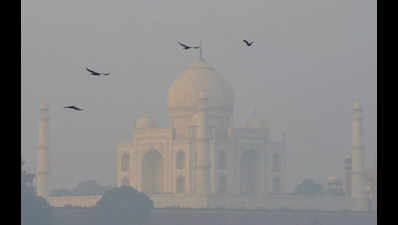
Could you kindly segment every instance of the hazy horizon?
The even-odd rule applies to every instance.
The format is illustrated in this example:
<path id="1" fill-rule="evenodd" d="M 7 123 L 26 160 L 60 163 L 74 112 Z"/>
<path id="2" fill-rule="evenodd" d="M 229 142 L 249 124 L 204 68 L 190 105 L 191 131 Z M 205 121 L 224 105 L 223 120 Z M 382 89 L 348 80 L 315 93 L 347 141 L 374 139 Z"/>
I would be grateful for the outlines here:
<path id="1" fill-rule="evenodd" d="M 368 165 L 376 159 L 377 145 L 377 64 L 376 1 L 364 0 L 348 0 L 220 1 L 110 1 L 78 0 L 28 1 L 22 0 L 22 46 L 21 50 L 22 82 L 22 129 L 21 133 L 22 157 L 26 162 L 27 169 L 34 173 L 36 166 L 36 152 L 39 118 L 39 104 L 49 104 L 51 112 L 57 111 L 50 121 L 51 136 L 50 145 L 51 171 L 51 188 L 71 188 L 81 180 L 96 179 L 102 184 L 114 184 L 116 146 L 118 141 L 131 141 L 134 121 L 147 111 L 163 127 L 167 127 L 167 90 L 172 83 L 198 55 L 196 51 L 183 51 L 176 41 L 196 45 L 202 40 L 204 57 L 234 88 L 235 96 L 234 127 L 243 127 L 254 106 L 259 116 L 266 120 L 271 132 L 271 140 L 280 140 L 283 131 L 287 134 L 287 151 L 286 189 L 290 191 L 305 178 L 314 178 L 320 182 L 325 181 L 329 175 L 343 178 L 343 159 L 351 150 L 352 101 L 358 98 L 363 108 L 363 139 Z M 102 72 L 111 72 L 110 77 L 92 77 L 85 70 L 86 66 Z M 79 105 L 86 111 L 78 112 L 57 110 L 66 105 Z M 254 40 L 254 45 L 249 48 L 244 46 L 242 39 Z"/>

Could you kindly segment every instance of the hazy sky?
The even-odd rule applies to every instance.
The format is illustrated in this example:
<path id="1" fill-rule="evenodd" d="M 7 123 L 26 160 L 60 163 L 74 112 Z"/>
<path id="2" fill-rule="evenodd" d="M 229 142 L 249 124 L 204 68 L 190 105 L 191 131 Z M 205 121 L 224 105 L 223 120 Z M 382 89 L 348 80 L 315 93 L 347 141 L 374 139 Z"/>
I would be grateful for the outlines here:
<path id="1" fill-rule="evenodd" d="M 176 41 L 197 44 L 202 40 L 204 57 L 234 88 L 236 97 L 235 108 L 235 127 L 242 127 L 253 108 L 267 121 L 273 140 L 279 140 L 282 132 L 287 132 L 287 182 L 289 191 L 304 178 L 311 177 L 323 182 L 331 175 L 343 177 L 343 157 L 351 151 L 351 124 L 353 99 L 359 99 L 364 109 L 364 142 L 368 158 L 375 159 L 377 147 L 377 75 L 376 0 L 263 0 L 241 1 L 224 0 L 178 1 L 174 0 L 162 1 L 147 0 L 133 1 L 111 0 L 22 0 L 22 156 L 27 162 L 27 168 L 33 171 L 36 167 L 36 150 L 39 116 L 39 104 L 47 103 L 54 114 L 51 120 L 51 146 L 52 186 L 69 188 L 86 179 L 95 179 L 104 184 L 115 183 L 115 154 L 117 142 L 131 140 L 134 119 L 147 112 L 163 127 L 167 127 L 167 107 L 166 100 L 168 87 L 197 56 L 196 52 L 184 52 Z M 88 76 L 85 66 L 112 73 L 108 78 Z M 87 111 L 81 112 L 57 110 L 71 104 L 83 107 Z M 242 39 L 255 40 L 253 48 L 244 48 Z"/>

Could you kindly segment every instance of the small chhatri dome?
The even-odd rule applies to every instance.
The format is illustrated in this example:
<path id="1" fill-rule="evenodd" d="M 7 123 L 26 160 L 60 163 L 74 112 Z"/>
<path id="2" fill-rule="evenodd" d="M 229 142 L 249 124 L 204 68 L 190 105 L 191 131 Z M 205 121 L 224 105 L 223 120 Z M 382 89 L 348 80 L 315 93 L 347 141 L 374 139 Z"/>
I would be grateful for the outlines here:
<path id="1" fill-rule="evenodd" d="M 142 116 L 136 121 L 135 128 L 141 129 L 142 128 L 157 128 L 157 124 L 156 123 L 149 115 L 145 114 Z"/>
<path id="2" fill-rule="evenodd" d="M 337 181 L 337 177 L 333 176 L 329 176 L 328 178 L 328 182 L 336 182 Z"/>
<path id="3" fill-rule="evenodd" d="M 361 110 L 361 106 L 358 100 L 355 100 L 353 103 L 353 109 L 356 110 Z"/>
<path id="4" fill-rule="evenodd" d="M 201 93 L 205 92 L 208 99 L 208 104 L 209 108 L 223 108 L 232 112 L 234 103 L 234 92 L 230 84 L 207 63 L 203 58 L 199 58 L 192 63 L 172 84 L 169 88 L 168 93 L 167 102 L 169 110 L 196 110 Z"/>
<path id="5" fill-rule="evenodd" d="M 248 119 L 246 123 L 246 127 L 249 128 L 259 129 L 266 128 L 266 124 L 265 120 L 263 120 L 257 117 L 256 110 L 257 109 L 254 109 L 251 115 Z"/>
<path id="6" fill-rule="evenodd" d="M 48 105 L 46 104 L 40 104 L 40 110 L 48 110 Z"/>

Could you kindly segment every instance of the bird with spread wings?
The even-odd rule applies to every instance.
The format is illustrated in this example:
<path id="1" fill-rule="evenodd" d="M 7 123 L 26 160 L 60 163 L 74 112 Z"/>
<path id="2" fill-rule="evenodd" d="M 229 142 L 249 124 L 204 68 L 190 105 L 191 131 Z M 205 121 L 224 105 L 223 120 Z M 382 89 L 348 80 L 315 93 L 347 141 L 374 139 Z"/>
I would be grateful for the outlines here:
<path id="1" fill-rule="evenodd" d="M 84 110 L 75 106 L 66 106 L 63 108 L 72 109 L 78 111 L 82 111 Z"/>
<path id="2" fill-rule="evenodd" d="M 197 49 L 201 47 L 199 46 L 189 46 L 182 43 L 178 41 L 178 42 L 183 48 L 185 50 L 192 49 L 190 48 Z"/>
<path id="3" fill-rule="evenodd" d="M 243 40 L 243 41 L 247 46 L 251 46 L 254 42 L 255 41 L 250 42 L 246 40 Z"/>
<path id="4" fill-rule="evenodd" d="M 90 71 L 90 75 L 97 76 L 103 75 L 106 76 L 110 75 L 110 73 L 100 73 L 92 70 L 86 67 L 86 69 L 89 73 Z"/>

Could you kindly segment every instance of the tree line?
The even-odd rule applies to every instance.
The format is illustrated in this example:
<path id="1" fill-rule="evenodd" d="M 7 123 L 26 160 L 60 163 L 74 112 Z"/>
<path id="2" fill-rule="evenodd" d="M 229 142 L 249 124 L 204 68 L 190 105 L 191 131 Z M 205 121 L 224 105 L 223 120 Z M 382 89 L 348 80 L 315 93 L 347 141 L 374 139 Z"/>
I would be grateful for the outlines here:
<path id="1" fill-rule="evenodd" d="M 87 209 L 91 212 L 87 218 L 84 218 L 84 221 L 88 221 L 88 225 L 108 225 L 112 224 L 125 225 L 142 225 L 146 223 L 154 206 L 152 200 L 142 192 L 140 192 L 129 186 L 124 186 L 120 187 L 115 187 L 103 192 L 102 198 L 98 201 L 96 205 Z M 21 173 L 21 225 L 58 225 L 56 221 L 60 219 L 55 216 L 55 208 L 51 207 L 45 199 L 36 195 L 35 176 L 23 169 L 24 162 L 22 160 Z M 87 190 L 87 182 L 81 187 L 79 189 Z M 61 221 L 65 224 L 69 224 L 68 221 Z M 89 186 L 94 184 L 92 182 L 88 182 Z M 84 208 L 76 207 L 79 211 L 79 208 L 83 211 Z"/>

